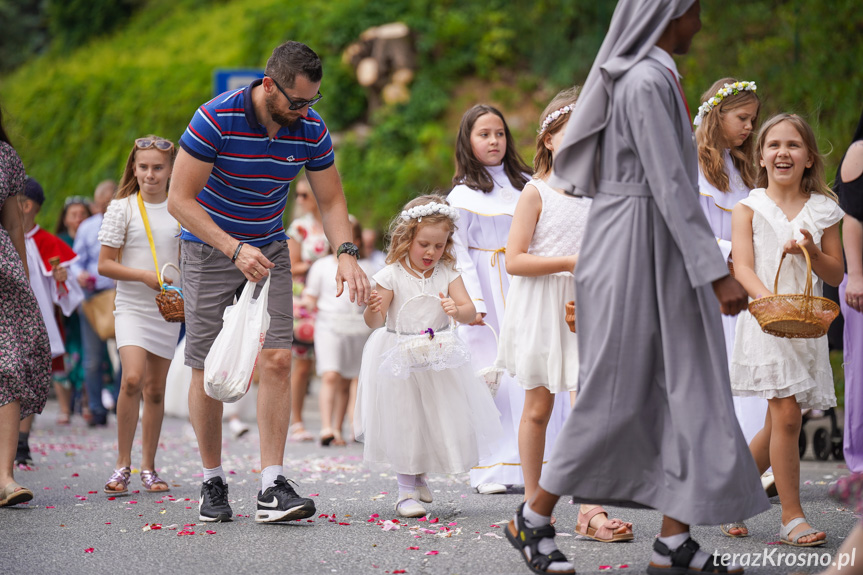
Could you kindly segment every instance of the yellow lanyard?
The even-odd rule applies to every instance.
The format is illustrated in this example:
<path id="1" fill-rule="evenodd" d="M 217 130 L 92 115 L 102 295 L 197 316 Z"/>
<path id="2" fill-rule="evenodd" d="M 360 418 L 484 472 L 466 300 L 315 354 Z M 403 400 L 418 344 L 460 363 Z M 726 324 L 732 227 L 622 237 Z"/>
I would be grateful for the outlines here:
<path id="1" fill-rule="evenodd" d="M 152 254 L 153 255 L 155 267 L 160 287 L 163 285 L 155 247 L 153 238 L 149 223 L 147 214 L 140 190 L 139 189 L 137 196 L 137 200 L 144 224 Z"/>

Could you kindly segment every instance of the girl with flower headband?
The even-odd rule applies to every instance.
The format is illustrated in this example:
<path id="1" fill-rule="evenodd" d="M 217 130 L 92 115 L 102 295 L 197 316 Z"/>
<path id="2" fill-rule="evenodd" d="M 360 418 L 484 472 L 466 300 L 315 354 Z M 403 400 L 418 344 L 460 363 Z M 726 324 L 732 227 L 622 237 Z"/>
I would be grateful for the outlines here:
<path id="1" fill-rule="evenodd" d="M 513 277 L 508 296 L 496 365 L 507 370 L 525 391 L 524 407 L 519 426 L 519 449 L 525 485 L 525 501 L 531 498 L 538 487 L 545 450 L 556 440 L 556 430 L 549 432 L 548 427 L 557 394 L 565 398 L 567 390 L 574 404 L 579 368 L 577 339 L 565 323 L 564 303 L 575 299 L 573 276 L 591 203 L 589 198 L 568 196 L 561 190 L 549 185 L 555 151 L 559 146 L 578 95 L 578 87 L 562 90 L 551 102 L 541 116 L 543 120 L 537 137 L 533 179 L 526 185 L 518 201 L 508 239 L 506 269 Z M 597 505 L 582 505 L 578 514 L 576 533 L 601 542 L 629 541 L 633 539 L 632 524 L 617 519 L 609 520 L 604 509 Z"/>
<path id="2" fill-rule="evenodd" d="M 420 517 L 427 513 L 422 503 L 433 502 L 426 473 L 462 473 L 477 463 L 501 433 L 497 410 L 487 389 L 474 373 L 467 348 L 454 332 L 454 322 L 472 322 L 476 312 L 455 264 L 452 241 L 459 212 L 438 195 L 425 195 L 412 200 L 391 224 L 387 266 L 373 277 L 378 287 L 372 293 L 364 315 L 367 325 L 374 329 L 363 351 L 354 417 L 355 438 L 364 443 L 364 461 L 376 466 L 386 466 L 397 473 L 399 494 L 394 509 L 402 517 Z"/>
<path id="3" fill-rule="evenodd" d="M 172 282 L 160 274 L 166 264 L 179 265 L 179 225 L 167 208 L 167 192 L 175 156 L 175 147 L 172 141 L 150 135 L 136 140 L 129 155 L 119 187 L 105 213 L 98 236 L 101 246 L 98 265 L 99 274 L 117 280 L 115 323 L 116 339 L 122 367 L 122 379 L 117 405 L 118 456 L 115 470 L 104 486 L 104 492 L 111 495 L 128 494 L 132 463 L 131 454 L 141 403 L 143 399 L 141 481 L 146 492 L 162 492 L 170 490 L 168 484 L 157 475 L 155 460 L 164 412 L 164 398 L 167 374 L 175 352 L 181 324 L 165 322 L 154 299 L 163 284 Z"/>
<path id="4" fill-rule="evenodd" d="M 755 186 L 756 169 L 753 160 L 755 128 L 760 107 L 756 83 L 747 81 L 739 81 L 733 78 L 724 78 L 715 82 L 701 97 L 702 103 L 694 120 L 699 163 L 699 189 L 701 206 L 709 222 L 723 255 L 731 268 L 731 210 L 738 201 L 746 198 Z M 733 397 L 735 412 L 747 443 L 753 438 L 763 425 L 767 410 L 767 402 L 760 398 Z M 722 321 L 726 351 L 729 361 L 733 349 L 734 335 L 737 316 L 723 316 Z M 722 524 L 722 532 L 732 537 L 747 536 L 745 524 Z M 772 482 L 772 473 L 766 472 L 762 482 L 768 485 Z"/>
<path id="5" fill-rule="evenodd" d="M 510 280 L 506 267 L 506 244 L 516 205 L 522 189 L 529 179 L 530 170 L 518 153 L 511 133 L 501 112 L 490 105 L 476 105 L 463 114 L 456 142 L 456 170 L 453 179 L 454 186 L 447 198 L 448 202 L 459 211 L 460 222 L 454 237 L 456 259 L 468 293 L 477 310 L 474 320 L 459 330 L 470 350 L 474 368 L 478 371 L 492 366 L 496 359 L 497 347 L 492 329 L 500 333 Z M 503 373 L 495 401 L 500 412 L 503 431 L 497 450 L 471 470 L 470 483 L 481 494 L 506 493 L 507 485 L 524 484 L 518 449 L 518 430 L 524 399 L 524 390 L 509 376 Z M 567 406 L 561 396 L 557 413 L 568 412 Z"/>
<path id="6" fill-rule="evenodd" d="M 736 277 L 752 299 L 771 295 L 781 257 L 787 254 L 778 279 L 777 293 L 802 294 L 809 271 L 801 249 L 805 247 L 811 259 L 812 296 L 822 296 L 823 281 L 838 287 L 844 275 L 839 223 L 844 214 L 825 181 L 824 166 L 812 128 L 799 115 L 779 114 L 766 121 L 759 131 L 756 147 L 757 158 L 760 165 L 755 189 L 733 208 L 732 225 Z M 738 321 L 730 368 L 731 387 L 735 395 L 767 399 L 768 410 L 763 427 L 750 442 L 749 447 L 760 473 L 773 466 L 776 486 L 782 505 L 780 542 L 802 548 L 826 543 L 826 534 L 809 526 L 800 503 L 798 439 L 802 422 L 801 409 L 826 409 L 837 405 L 826 337 L 802 339 L 786 339 L 764 333 L 753 315 L 744 310 Z"/>

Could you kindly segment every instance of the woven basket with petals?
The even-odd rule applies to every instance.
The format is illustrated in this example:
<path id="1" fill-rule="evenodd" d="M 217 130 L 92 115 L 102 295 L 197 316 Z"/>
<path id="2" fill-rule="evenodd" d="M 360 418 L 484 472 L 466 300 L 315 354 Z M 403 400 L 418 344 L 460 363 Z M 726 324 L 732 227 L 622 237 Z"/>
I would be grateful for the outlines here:
<path id="1" fill-rule="evenodd" d="M 758 322 L 764 332 L 778 337 L 789 338 L 816 338 L 825 335 L 832 321 L 838 316 L 839 306 L 829 299 L 812 295 L 812 284 L 811 261 L 806 248 L 800 246 L 806 259 L 807 265 L 806 283 L 803 294 L 779 294 L 760 298 L 750 302 L 748 309 Z M 774 283 L 774 294 L 778 289 L 779 274 L 786 254 L 783 253 Z"/>
<path id="2" fill-rule="evenodd" d="M 184 301 L 181 289 L 167 284 L 163 282 L 159 293 L 155 298 L 160 312 L 166 322 L 184 322 Z M 161 277 L 164 277 L 164 271 L 169 265 L 180 272 L 179 268 L 171 263 L 166 263 L 161 270 Z"/>

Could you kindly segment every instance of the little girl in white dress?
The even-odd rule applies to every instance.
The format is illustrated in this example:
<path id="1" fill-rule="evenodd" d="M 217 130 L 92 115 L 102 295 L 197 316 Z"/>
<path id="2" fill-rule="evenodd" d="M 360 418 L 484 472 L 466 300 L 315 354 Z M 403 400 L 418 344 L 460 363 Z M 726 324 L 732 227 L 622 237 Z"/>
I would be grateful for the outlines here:
<path id="1" fill-rule="evenodd" d="M 363 353 L 354 419 L 355 437 L 364 443 L 364 459 L 367 463 L 389 467 L 398 473 L 399 494 L 395 509 L 403 517 L 418 517 L 426 514 L 425 504 L 433 501 L 424 474 L 466 472 L 490 450 L 502 432 L 498 412 L 489 392 L 474 373 L 467 348 L 454 331 L 454 321 L 473 321 L 476 312 L 458 271 L 454 267 L 452 237 L 458 212 L 438 196 L 429 195 L 411 201 L 393 223 L 387 266 L 373 277 L 378 287 L 372 293 L 365 315 L 366 323 L 377 330 L 370 336 Z"/>
<path id="2" fill-rule="evenodd" d="M 771 295 L 780 261 L 784 257 L 775 294 L 802 294 L 807 278 L 807 265 L 801 247 L 805 247 L 811 259 L 812 296 L 822 296 L 823 282 L 838 286 L 844 275 L 839 223 L 843 216 L 834 194 L 825 183 L 823 162 L 811 127 L 797 115 L 780 114 L 766 121 L 758 135 L 757 152 L 761 167 L 757 182 L 760 187 L 734 207 L 732 219 L 732 230 L 736 278 L 754 300 Z M 810 526 L 805 518 L 799 495 L 799 455 L 797 445 L 801 424 L 801 410 L 806 408 L 825 409 L 836 405 L 836 401 L 826 335 L 813 339 L 781 338 L 763 332 L 754 316 L 745 310 L 739 316 L 730 369 L 731 388 L 735 395 L 767 398 L 768 411 L 764 426 L 749 444 L 760 473 L 772 464 L 782 508 L 780 542 L 794 546 L 814 546 L 826 543 L 826 534 Z"/>
<path id="3" fill-rule="evenodd" d="M 519 453 L 525 482 L 525 501 L 529 500 L 537 489 L 543 464 L 543 455 L 557 438 L 557 426 L 549 426 L 558 393 L 570 392 L 569 407 L 574 403 L 578 380 L 579 361 L 577 339 L 565 323 L 565 303 L 575 299 L 574 271 L 584 234 L 592 200 L 584 197 L 572 197 L 546 183 L 551 175 L 555 148 L 559 147 L 578 93 L 577 87 L 559 92 L 542 113 L 534 164 L 534 177 L 525 187 L 517 203 L 507 245 L 506 271 L 513 275 L 508 294 L 496 366 L 506 369 L 526 392 L 518 432 Z M 597 505 L 582 505 L 578 514 L 576 533 L 601 542 L 629 541 L 633 539 L 632 524 L 618 519 L 609 519 L 604 509 Z"/>

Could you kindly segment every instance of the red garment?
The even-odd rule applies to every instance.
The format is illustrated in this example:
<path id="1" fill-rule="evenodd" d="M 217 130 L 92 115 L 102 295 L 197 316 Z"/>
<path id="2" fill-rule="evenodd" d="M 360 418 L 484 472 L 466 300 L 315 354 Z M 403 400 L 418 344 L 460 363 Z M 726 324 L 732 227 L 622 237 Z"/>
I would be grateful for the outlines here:
<path id="1" fill-rule="evenodd" d="M 52 275 L 52 267 L 50 260 L 55 257 L 60 257 L 60 263 L 66 263 L 74 261 L 78 256 L 63 240 L 38 226 L 32 237 L 38 249 L 42 266 L 42 273 L 47 276 Z"/>

